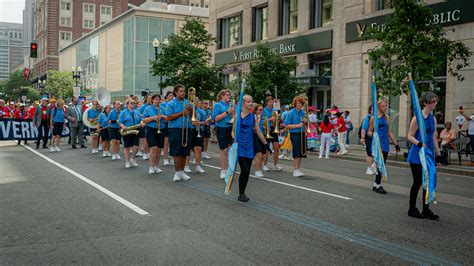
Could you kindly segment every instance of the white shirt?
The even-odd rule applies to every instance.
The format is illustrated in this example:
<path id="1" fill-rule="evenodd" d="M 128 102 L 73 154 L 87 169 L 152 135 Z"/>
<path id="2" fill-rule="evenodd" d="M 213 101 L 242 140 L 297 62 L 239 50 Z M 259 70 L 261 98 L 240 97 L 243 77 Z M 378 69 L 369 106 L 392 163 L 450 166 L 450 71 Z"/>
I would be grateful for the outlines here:
<path id="1" fill-rule="evenodd" d="M 454 119 L 456 119 L 457 125 L 463 126 L 462 125 L 464 124 L 465 120 L 464 116 L 460 115 L 459 115 Z"/>

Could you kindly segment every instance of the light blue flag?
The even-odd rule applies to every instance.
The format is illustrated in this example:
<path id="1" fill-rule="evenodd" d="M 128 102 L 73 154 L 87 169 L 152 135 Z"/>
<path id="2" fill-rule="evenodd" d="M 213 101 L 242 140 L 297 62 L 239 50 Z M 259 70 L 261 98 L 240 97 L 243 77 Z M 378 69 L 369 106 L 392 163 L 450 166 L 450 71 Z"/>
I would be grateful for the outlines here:
<path id="1" fill-rule="evenodd" d="M 237 107 L 235 111 L 235 120 L 234 133 L 233 131 L 234 137 L 234 141 L 230 148 L 228 152 L 228 168 L 225 177 L 226 186 L 225 190 L 225 194 L 228 195 L 230 194 L 232 185 L 236 170 L 238 161 L 238 142 L 237 142 L 241 120 L 241 113 L 243 101 L 244 89 L 245 79 L 242 79 L 240 94 L 238 103 Z"/>
<path id="2" fill-rule="evenodd" d="M 372 152 L 373 159 L 377 167 L 377 172 L 381 174 L 384 181 L 388 180 L 387 179 L 387 173 L 385 165 L 382 151 L 380 142 L 380 138 L 378 134 L 378 114 L 377 95 L 377 91 L 375 81 L 375 77 L 372 77 L 372 91 L 373 113 L 374 122 L 373 129 Z"/>
<path id="3" fill-rule="evenodd" d="M 433 151 L 424 146 L 419 150 L 419 156 L 422 166 L 422 172 L 423 188 L 427 191 L 425 200 L 426 204 L 431 203 L 435 198 L 435 193 L 437 182 L 436 163 L 434 157 Z M 414 112 L 416 119 L 421 138 L 421 143 L 426 143 L 427 136 L 426 135 L 426 128 L 424 119 L 415 86 L 410 73 L 409 76 L 409 81 L 411 96 L 412 104 L 414 108 Z"/>

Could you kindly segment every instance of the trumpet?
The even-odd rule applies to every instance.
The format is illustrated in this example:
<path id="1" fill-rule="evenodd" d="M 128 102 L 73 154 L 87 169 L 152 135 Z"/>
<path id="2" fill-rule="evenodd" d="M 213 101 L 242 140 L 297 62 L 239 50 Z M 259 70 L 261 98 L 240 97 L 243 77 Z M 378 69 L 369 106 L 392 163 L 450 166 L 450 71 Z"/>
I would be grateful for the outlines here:
<path id="1" fill-rule="evenodd" d="M 157 122 L 157 134 L 161 134 L 161 129 L 160 131 L 161 123 L 161 114 L 160 107 L 158 107 Z"/>
<path id="2" fill-rule="evenodd" d="M 138 135 L 139 131 L 138 129 L 142 127 L 143 126 L 142 123 L 136 125 L 127 127 L 126 128 L 121 130 L 120 133 L 123 136 L 134 135 Z"/>
<path id="3" fill-rule="evenodd" d="M 187 147 L 188 145 L 188 135 L 189 131 L 188 116 L 184 116 L 184 110 L 186 109 L 185 102 L 183 99 L 183 106 L 182 125 L 182 141 L 181 143 L 183 147 Z M 195 111 L 194 106 L 195 96 L 196 92 L 194 87 L 190 87 L 188 90 L 188 100 L 193 106 L 193 110 L 194 112 Z M 196 119 L 194 113 L 193 111 L 193 114 L 193 118 Z"/>

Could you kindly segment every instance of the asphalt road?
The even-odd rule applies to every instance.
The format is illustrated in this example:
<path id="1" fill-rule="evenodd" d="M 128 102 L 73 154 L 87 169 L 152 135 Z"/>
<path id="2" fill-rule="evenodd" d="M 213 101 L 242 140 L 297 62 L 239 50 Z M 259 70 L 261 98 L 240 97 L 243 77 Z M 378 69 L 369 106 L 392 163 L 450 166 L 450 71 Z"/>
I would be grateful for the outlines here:
<path id="1" fill-rule="evenodd" d="M 230 196 L 224 195 L 224 183 L 219 177 L 217 148 L 212 144 L 210 154 L 213 158 L 204 162 L 205 174 L 191 173 L 192 181 L 172 183 L 173 167 L 163 167 L 163 174 L 148 175 L 148 161 L 138 160 L 139 168 L 125 169 L 123 161 L 112 161 L 90 153 L 90 149 L 73 150 L 63 145 L 61 153 L 50 153 L 44 149 L 35 151 L 3 141 L 0 145 L 0 265 L 25 264 L 207 264 L 419 264 L 473 264 L 474 232 L 474 178 L 443 173 L 438 178 L 438 203 L 431 209 L 442 217 L 437 221 L 412 219 L 406 215 L 408 207 L 408 192 L 411 185 L 411 174 L 407 168 L 388 167 L 389 181 L 384 186 L 389 193 L 385 196 L 372 192 L 373 178 L 364 174 L 364 163 L 336 159 L 320 160 L 313 157 L 303 161 L 303 171 L 308 175 L 302 178 L 294 178 L 291 174 L 291 161 L 282 161 L 284 172 L 267 172 L 264 179 L 250 178 L 247 191 L 250 201 L 244 204 L 236 200 L 237 182 Z"/>

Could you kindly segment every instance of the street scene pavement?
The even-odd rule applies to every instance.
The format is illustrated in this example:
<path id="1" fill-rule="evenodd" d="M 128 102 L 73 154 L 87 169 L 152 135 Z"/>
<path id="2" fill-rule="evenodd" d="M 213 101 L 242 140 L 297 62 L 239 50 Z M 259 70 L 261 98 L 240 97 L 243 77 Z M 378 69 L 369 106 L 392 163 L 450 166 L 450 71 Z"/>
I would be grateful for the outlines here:
<path id="1" fill-rule="evenodd" d="M 63 264 L 205 264 L 290 264 L 295 265 L 326 264 L 459 264 L 474 265 L 473 246 L 474 197 L 472 176 L 443 173 L 438 174 L 437 203 L 430 208 L 442 218 L 437 221 L 407 217 L 409 191 L 412 181 L 410 168 L 388 166 L 389 181 L 383 184 L 389 194 L 383 195 L 372 192 L 373 176 L 365 175 L 366 163 L 339 159 L 335 156 L 329 160 L 319 159 L 313 156 L 303 160 L 302 170 L 307 176 L 298 178 L 292 176 L 292 161 L 281 161 L 283 172 L 265 172 L 265 178 L 251 177 L 246 193 L 250 199 L 248 203 L 237 202 L 238 175 L 230 196 L 224 194 L 225 182 L 219 179 L 219 157 L 216 145 L 210 144 L 209 154 L 212 158 L 203 162 L 204 174 L 192 173 L 190 181 L 172 182 L 174 168 L 162 166 L 162 174 L 148 175 L 148 162 L 139 159 L 137 168 L 125 169 L 124 160 L 116 161 L 90 154 L 90 149 L 74 149 L 62 144 L 60 153 L 49 153 L 47 149 L 34 150 L 34 145 L 26 146 L 7 141 L 0 143 L 0 265 L 38 264 L 42 265 Z"/>

